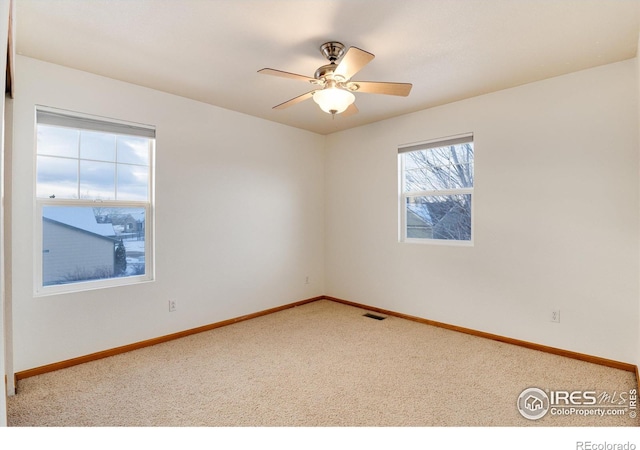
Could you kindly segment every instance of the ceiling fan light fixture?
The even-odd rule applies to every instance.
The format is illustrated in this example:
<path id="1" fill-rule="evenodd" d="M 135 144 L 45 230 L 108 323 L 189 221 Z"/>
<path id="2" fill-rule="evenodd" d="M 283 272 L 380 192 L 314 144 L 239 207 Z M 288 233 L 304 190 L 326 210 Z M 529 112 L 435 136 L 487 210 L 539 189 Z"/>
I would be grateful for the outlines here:
<path id="1" fill-rule="evenodd" d="M 338 114 L 343 112 L 355 101 L 355 97 L 351 92 L 339 88 L 332 87 L 319 90 L 314 92 L 313 99 L 320 107 L 324 112 L 331 114 Z"/>

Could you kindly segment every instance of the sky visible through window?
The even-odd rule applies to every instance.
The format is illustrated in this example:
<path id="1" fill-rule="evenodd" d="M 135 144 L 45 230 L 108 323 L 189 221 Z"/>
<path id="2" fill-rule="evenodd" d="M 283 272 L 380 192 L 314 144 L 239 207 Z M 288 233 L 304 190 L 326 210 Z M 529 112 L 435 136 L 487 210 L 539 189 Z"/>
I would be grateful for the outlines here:
<path id="1" fill-rule="evenodd" d="M 108 200 L 147 201 L 148 197 L 150 154 L 150 139 L 142 137 L 128 136 L 45 125 L 39 124 L 37 132 L 37 197 L 43 198 L 89 199 Z"/>

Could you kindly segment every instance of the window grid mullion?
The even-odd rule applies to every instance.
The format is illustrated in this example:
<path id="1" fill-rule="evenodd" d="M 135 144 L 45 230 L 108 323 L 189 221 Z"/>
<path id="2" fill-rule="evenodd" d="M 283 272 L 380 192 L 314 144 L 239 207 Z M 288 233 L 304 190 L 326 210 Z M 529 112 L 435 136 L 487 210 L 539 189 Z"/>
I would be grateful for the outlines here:
<path id="1" fill-rule="evenodd" d="M 407 197 L 424 197 L 441 196 L 462 195 L 473 194 L 473 188 L 463 188 L 459 189 L 433 190 L 427 190 L 404 192 L 403 195 Z"/>
<path id="2" fill-rule="evenodd" d="M 117 202 L 118 198 L 118 171 L 119 167 L 118 156 L 118 138 L 114 139 L 115 151 L 115 160 L 114 181 L 114 198 Z"/>
<path id="3" fill-rule="evenodd" d="M 82 132 L 78 133 L 77 154 L 78 159 L 77 164 L 77 175 L 78 181 L 77 186 L 78 184 L 77 193 L 77 198 L 81 200 L 81 156 L 80 152 L 81 150 L 81 146 Z"/>

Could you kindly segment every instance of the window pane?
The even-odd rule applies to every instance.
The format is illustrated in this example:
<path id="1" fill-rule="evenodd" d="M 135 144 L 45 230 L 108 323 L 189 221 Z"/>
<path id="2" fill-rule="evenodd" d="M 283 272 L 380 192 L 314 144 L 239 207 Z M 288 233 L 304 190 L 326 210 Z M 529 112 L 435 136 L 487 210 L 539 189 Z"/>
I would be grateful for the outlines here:
<path id="1" fill-rule="evenodd" d="M 118 163 L 123 163 L 143 165 L 148 166 L 149 162 L 150 140 L 146 138 L 129 136 L 117 136 L 117 155 Z"/>
<path id="2" fill-rule="evenodd" d="M 60 156 L 67 157 L 78 158 L 78 153 L 79 131 L 67 128 L 55 127 L 44 125 L 38 125 L 37 130 L 37 154 L 42 155 Z"/>
<path id="3" fill-rule="evenodd" d="M 450 168 L 449 166 L 433 165 L 426 172 L 426 184 L 428 190 L 437 190 L 450 189 L 451 185 L 451 179 Z"/>
<path id="4" fill-rule="evenodd" d="M 64 199 L 78 198 L 78 160 L 72 159 L 44 156 L 37 156 L 37 184 L 36 195 L 40 198 L 66 198 Z"/>
<path id="5" fill-rule="evenodd" d="M 145 209 L 128 207 L 116 208 L 72 207 L 44 206 L 43 211 L 43 285 L 65 284 L 92 280 L 139 275 L 145 275 Z"/>
<path id="6" fill-rule="evenodd" d="M 451 183 L 452 181 L 451 188 L 455 189 L 462 188 L 468 188 L 473 187 L 473 176 L 474 170 L 473 163 L 469 163 L 467 164 L 455 164 L 451 166 Z"/>
<path id="7" fill-rule="evenodd" d="M 133 165 L 118 164 L 117 199 L 120 200 L 143 201 L 148 200 L 149 172 L 149 167 Z"/>
<path id="8" fill-rule="evenodd" d="M 459 187 L 464 188 L 473 187 L 474 179 L 473 180 L 474 168 L 474 154 L 473 143 L 466 143 L 450 147 L 451 154 L 451 165 L 454 182 L 454 187 Z"/>
<path id="9" fill-rule="evenodd" d="M 473 174 L 473 162 L 474 158 L 473 143 L 467 143 L 403 153 L 402 157 L 405 170 L 404 175 L 404 192 L 413 192 L 423 190 L 440 190 L 449 189 L 472 188 L 474 183 Z"/>
<path id="10" fill-rule="evenodd" d="M 115 162 L 116 154 L 116 136 L 111 134 L 87 131 L 82 131 L 80 141 L 80 158 L 100 161 Z"/>
<path id="11" fill-rule="evenodd" d="M 462 195 L 432 196 L 408 197 L 406 203 L 406 238 L 438 239 L 447 240 L 461 240 L 466 241 L 471 240 L 471 194 Z"/>
<path id="12" fill-rule="evenodd" d="M 414 168 L 405 170 L 404 192 L 408 192 L 417 191 L 427 190 L 427 180 L 426 176 L 427 170 L 426 168 Z M 410 160 L 412 158 L 406 158 Z"/>
<path id="13" fill-rule="evenodd" d="M 115 199 L 115 164 L 102 162 L 88 161 L 80 160 L 80 196 L 84 199 L 92 199 L 111 200 Z"/>

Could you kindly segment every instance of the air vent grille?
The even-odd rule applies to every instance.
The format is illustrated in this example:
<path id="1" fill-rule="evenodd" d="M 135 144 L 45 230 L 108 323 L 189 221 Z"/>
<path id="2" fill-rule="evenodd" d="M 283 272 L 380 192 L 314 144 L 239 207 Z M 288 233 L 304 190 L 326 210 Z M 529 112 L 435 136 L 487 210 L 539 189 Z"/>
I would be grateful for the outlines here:
<path id="1" fill-rule="evenodd" d="M 377 315 L 372 313 L 367 313 L 362 316 L 370 318 L 377 320 L 382 320 L 386 319 L 386 317 Z"/>

